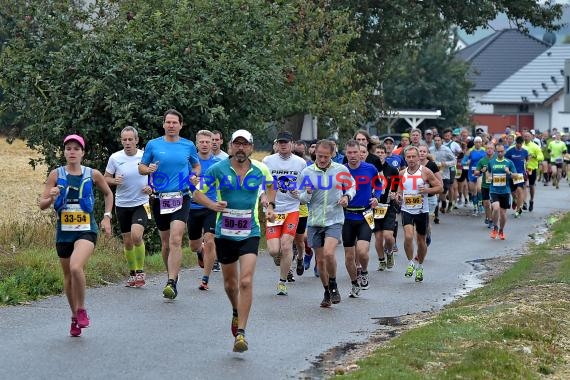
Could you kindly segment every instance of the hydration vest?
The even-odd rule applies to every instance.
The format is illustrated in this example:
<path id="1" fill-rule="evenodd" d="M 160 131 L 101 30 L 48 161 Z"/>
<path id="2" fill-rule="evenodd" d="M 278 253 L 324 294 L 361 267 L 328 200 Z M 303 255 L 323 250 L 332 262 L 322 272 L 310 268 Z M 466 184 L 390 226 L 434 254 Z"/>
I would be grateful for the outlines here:
<path id="1" fill-rule="evenodd" d="M 79 202 L 81 209 L 85 212 L 89 213 L 93 212 L 94 206 L 93 184 L 92 173 L 92 168 L 83 166 L 81 166 L 82 177 L 80 181 L 78 192 Z M 54 203 L 54 209 L 58 212 L 62 210 L 67 205 L 68 199 L 69 187 L 67 178 L 67 174 L 64 166 L 62 166 L 57 168 L 58 177 L 56 184 L 60 189 L 60 193 L 55 202 Z"/>

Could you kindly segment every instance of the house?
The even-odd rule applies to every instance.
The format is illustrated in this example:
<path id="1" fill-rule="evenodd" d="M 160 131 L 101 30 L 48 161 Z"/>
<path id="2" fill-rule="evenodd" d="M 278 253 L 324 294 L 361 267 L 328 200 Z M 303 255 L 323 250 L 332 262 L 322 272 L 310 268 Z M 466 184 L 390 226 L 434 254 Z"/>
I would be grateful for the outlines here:
<path id="1" fill-rule="evenodd" d="M 541 131 L 557 128 L 559 131 L 570 132 L 570 107 L 570 45 L 563 44 L 553 46 L 538 56 L 482 97 L 481 102 L 493 108 L 493 115 L 504 115 L 523 114 L 532 116 L 531 124 L 514 124 L 520 128 L 537 129 Z"/>
<path id="2" fill-rule="evenodd" d="M 472 114 L 470 119 L 474 125 L 487 125 L 489 132 L 500 133 L 506 125 L 521 125 L 521 119 L 523 123 L 529 123 L 533 116 L 519 110 L 511 114 L 495 115 L 491 104 L 485 104 L 480 101 L 486 94 L 550 47 L 551 46 L 541 40 L 521 32 L 517 29 L 505 29 L 496 31 L 492 34 L 457 52 L 457 57 L 470 64 L 470 70 L 467 78 L 474 84 L 469 94 L 469 101 Z"/>

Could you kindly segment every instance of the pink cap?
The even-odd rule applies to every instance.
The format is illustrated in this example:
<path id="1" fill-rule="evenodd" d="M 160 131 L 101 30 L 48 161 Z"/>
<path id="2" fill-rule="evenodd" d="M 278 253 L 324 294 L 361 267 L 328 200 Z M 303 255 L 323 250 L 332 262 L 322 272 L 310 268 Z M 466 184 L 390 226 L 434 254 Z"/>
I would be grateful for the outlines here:
<path id="1" fill-rule="evenodd" d="M 76 134 L 71 134 L 73 135 L 67 135 L 69 136 L 65 137 L 63 144 L 65 145 L 68 141 L 75 141 L 79 143 L 84 150 L 85 148 L 85 144 L 84 139 L 80 136 Z"/>

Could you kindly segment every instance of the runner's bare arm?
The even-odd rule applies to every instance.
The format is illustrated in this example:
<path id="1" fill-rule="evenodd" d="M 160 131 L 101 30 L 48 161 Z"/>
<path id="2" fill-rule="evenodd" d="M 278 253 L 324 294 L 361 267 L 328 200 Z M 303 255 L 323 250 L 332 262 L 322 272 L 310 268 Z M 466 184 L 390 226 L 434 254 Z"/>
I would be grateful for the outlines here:
<path id="1" fill-rule="evenodd" d="M 52 170 L 48 176 L 41 196 L 39 200 L 39 206 L 41 210 L 45 210 L 51 206 L 59 194 L 61 190 L 56 186 L 57 180 L 57 170 Z"/>

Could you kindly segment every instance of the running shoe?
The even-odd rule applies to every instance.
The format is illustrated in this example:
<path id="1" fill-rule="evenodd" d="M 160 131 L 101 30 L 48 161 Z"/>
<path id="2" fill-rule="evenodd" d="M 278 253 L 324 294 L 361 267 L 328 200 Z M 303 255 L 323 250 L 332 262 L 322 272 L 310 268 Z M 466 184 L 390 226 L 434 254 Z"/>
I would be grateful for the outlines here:
<path id="1" fill-rule="evenodd" d="M 216 260 L 214 263 L 213 268 L 213 272 L 219 272 L 221 271 L 221 267 L 219 262 Z"/>
<path id="2" fill-rule="evenodd" d="M 85 328 L 89 327 L 90 323 L 90 322 L 89 318 L 85 309 L 78 309 L 77 312 L 77 326 L 80 328 Z"/>
<path id="3" fill-rule="evenodd" d="M 503 231 L 500 231 L 498 235 L 500 240 L 505 240 L 505 236 Z"/>
<path id="4" fill-rule="evenodd" d="M 393 253 L 397 253 L 399 250 L 397 244 L 398 243 L 394 243 L 393 250 L 392 249 Z"/>
<path id="5" fill-rule="evenodd" d="M 290 282 L 295 282 L 295 280 L 292 269 L 289 269 L 287 276 L 287 281 Z"/>
<path id="6" fill-rule="evenodd" d="M 231 330 L 232 336 L 236 337 L 237 336 L 238 326 L 239 321 L 238 316 L 232 316 L 231 325 Z"/>
<path id="7" fill-rule="evenodd" d="M 199 286 L 199 290 L 203 290 L 205 291 L 209 290 L 208 282 L 206 282 L 203 280 L 202 280 Z"/>
<path id="8" fill-rule="evenodd" d="M 527 202 L 525 200 L 523 203 L 522 210 L 526 210 L 524 211 L 528 210 L 527 206 Z"/>
<path id="9" fill-rule="evenodd" d="M 422 282 L 423 280 L 423 268 L 418 268 L 416 271 L 415 282 Z"/>
<path id="10" fill-rule="evenodd" d="M 390 269 L 394 267 L 394 254 L 391 252 L 386 252 L 387 259 L 386 263 L 387 265 L 387 269 Z"/>
<path id="11" fill-rule="evenodd" d="M 528 210 L 530 212 L 532 212 L 534 207 L 534 201 L 529 201 L 529 205 Z"/>
<path id="12" fill-rule="evenodd" d="M 434 220 L 434 224 L 439 224 L 440 222 L 439 218 L 437 217 L 435 217 Z"/>
<path id="13" fill-rule="evenodd" d="M 304 269 L 306 270 L 310 269 L 310 265 L 313 255 L 305 254 L 303 260 L 304 265 Z"/>
<path id="14" fill-rule="evenodd" d="M 138 272 L 135 277 L 135 287 L 141 287 L 145 286 L 146 283 L 145 278 L 145 273 L 143 272 Z"/>
<path id="15" fill-rule="evenodd" d="M 125 286 L 128 287 L 135 287 L 136 283 L 136 276 L 134 275 L 130 275 L 127 281 Z"/>
<path id="16" fill-rule="evenodd" d="M 453 202 L 449 202 L 447 206 L 447 213 L 450 213 L 453 207 L 454 208 L 455 208 Z"/>
<path id="17" fill-rule="evenodd" d="M 337 304 L 341 302 L 341 298 L 340 293 L 336 284 L 333 284 L 335 285 L 331 288 L 330 289 L 330 297 L 331 301 L 333 304 Z"/>
<path id="18" fill-rule="evenodd" d="M 379 260 L 378 269 L 378 271 L 385 271 L 387 268 L 387 264 L 385 259 L 383 260 Z"/>
<path id="19" fill-rule="evenodd" d="M 82 331 L 77 322 L 77 318 L 72 317 L 71 320 L 70 335 L 73 337 L 78 337 L 80 336 Z"/>
<path id="20" fill-rule="evenodd" d="M 324 308 L 329 307 L 332 305 L 331 296 L 329 291 L 327 290 L 325 290 L 324 295 L 324 297 L 320 304 L 320 306 Z"/>
<path id="21" fill-rule="evenodd" d="M 279 281 L 278 285 L 277 286 L 277 295 L 280 295 L 285 296 L 288 294 L 288 290 L 286 284 L 283 282 Z"/>
<path id="22" fill-rule="evenodd" d="M 176 286 L 172 280 L 169 280 L 169 281 L 166 285 L 163 290 L 163 294 L 164 298 L 167 298 L 173 300 L 177 297 L 177 290 Z"/>
<path id="23" fill-rule="evenodd" d="M 304 273 L 305 268 L 304 267 L 303 259 L 297 259 L 296 272 L 296 273 L 298 276 L 302 276 Z"/>
<path id="24" fill-rule="evenodd" d="M 515 218 L 519 218 L 522 214 L 522 209 L 518 208 L 520 209 L 517 209 L 514 215 Z"/>
<path id="25" fill-rule="evenodd" d="M 202 249 L 201 249 L 196 252 L 197 256 L 197 261 L 200 268 L 204 268 L 203 252 Z"/>
<path id="26" fill-rule="evenodd" d="M 233 352 L 237 352 L 241 353 L 247 351 L 248 349 L 248 344 L 243 334 L 238 334 L 235 338 L 233 349 Z"/>
<path id="27" fill-rule="evenodd" d="M 360 287 L 358 284 L 352 284 L 350 294 L 349 292 L 349 297 L 352 298 L 358 298 L 360 293 L 361 288 Z"/>
<path id="28" fill-rule="evenodd" d="M 362 274 L 360 277 L 359 285 L 361 290 L 368 290 L 369 288 L 369 275 L 367 272 L 366 274 Z"/>
<path id="29" fill-rule="evenodd" d="M 411 277 L 413 275 L 415 268 L 413 264 L 409 264 L 407 267 L 405 274 L 405 277 Z"/>
<path id="30" fill-rule="evenodd" d="M 493 239 L 497 239 L 498 235 L 498 230 L 494 228 L 493 228 L 490 234 L 490 238 Z"/>

